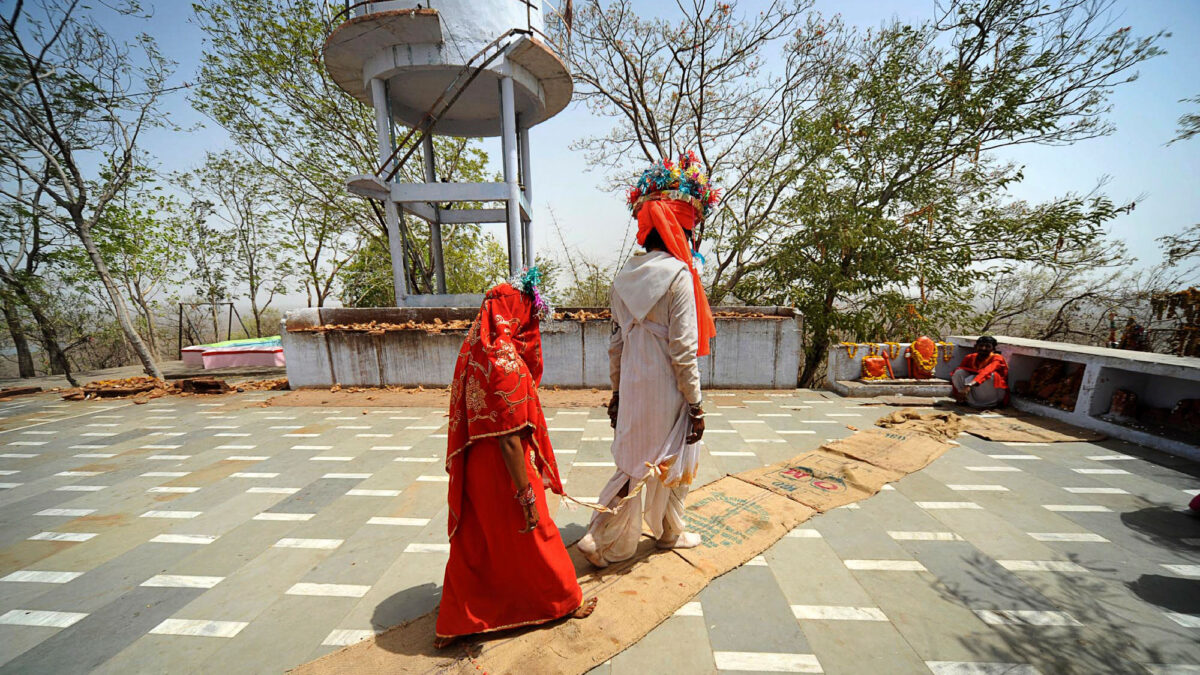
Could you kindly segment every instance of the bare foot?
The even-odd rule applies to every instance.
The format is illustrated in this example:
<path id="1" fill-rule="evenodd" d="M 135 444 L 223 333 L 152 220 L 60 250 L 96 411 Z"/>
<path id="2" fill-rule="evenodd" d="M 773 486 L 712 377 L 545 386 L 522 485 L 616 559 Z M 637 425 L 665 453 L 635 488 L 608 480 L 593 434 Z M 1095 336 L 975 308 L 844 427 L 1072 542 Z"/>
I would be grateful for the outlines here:
<path id="1" fill-rule="evenodd" d="M 448 637 L 436 636 L 433 644 L 434 648 L 440 650 L 449 647 L 457 641 L 457 637 Z"/>
<path id="2" fill-rule="evenodd" d="M 589 532 L 577 543 L 577 547 L 589 563 L 598 568 L 603 568 L 607 566 L 608 562 L 599 553 L 591 534 Z"/>
<path id="3" fill-rule="evenodd" d="M 590 616 L 594 611 L 598 602 L 598 597 L 593 597 L 588 599 L 576 610 L 571 614 L 571 618 L 578 619 L 584 619 Z"/>
<path id="4" fill-rule="evenodd" d="M 691 532 L 686 532 L 674 537 L 665 537 L 657 541 L 656 546 L 661 549 L 682 549 L 693 548 L 699 545 L 703 541 L 699 534 Z"/>

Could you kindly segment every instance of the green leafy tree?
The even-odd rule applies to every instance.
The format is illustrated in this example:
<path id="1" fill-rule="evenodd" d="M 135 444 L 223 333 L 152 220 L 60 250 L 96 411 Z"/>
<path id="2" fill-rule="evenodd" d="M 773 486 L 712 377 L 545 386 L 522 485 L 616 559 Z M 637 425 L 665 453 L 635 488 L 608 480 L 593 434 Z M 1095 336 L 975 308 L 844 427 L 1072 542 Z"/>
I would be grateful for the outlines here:
<path id="1" fill-rule="evenodd" d="M 202 0 L 193 4 L 196 20 L 206 35 L 204 55 L 192 102 L 195 107 L 226 129 L 243 152 L 272 176 L 286 210 L 302 218 L 291 223 L 301 229 L 288 244 L 304 259 L 306 288 L 319 304 L 327 298 L 336 278 L 360 274 L 361 262 L 382 260 L 375 253 L 388 250 L 383 210 L 378 203 L 351 196 L 342 183 L 352 175 L 373 173 L 378 162 L 373 111 L 341 90 L 324 69 L 323 48 L 327 35 L 324 3 L 316 0 Z M 486 154 L 473 142 L 441 136 L 434 141 L 438 179 L 453 182 L 485 181 Z M 407 243 L 408 287 L 414 292 L 431 293 L 435 282 L 428 228 L 417 226 L 414 218 L 405 218 L 402 227 Z M 478 225 L 444 227 L 443 240 L 447 258 L 470 244 L 484 246 Z M 403 167 L 400 180 L 423 181 L 423 165 L 415 160 Z M 449 286 L 457 285 L 452 275 L 470 272 L 470 266 L 447 267 Z M 473 255 L 486 258 L 487 250 L 474 248 Z"/>

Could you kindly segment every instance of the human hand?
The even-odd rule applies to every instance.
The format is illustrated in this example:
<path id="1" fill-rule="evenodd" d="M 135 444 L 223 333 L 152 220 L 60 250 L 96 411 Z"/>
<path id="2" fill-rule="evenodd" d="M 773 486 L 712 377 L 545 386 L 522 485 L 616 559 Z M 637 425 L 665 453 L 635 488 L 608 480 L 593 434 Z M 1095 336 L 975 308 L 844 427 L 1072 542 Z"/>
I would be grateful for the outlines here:
<path id="1" fill-rule="evenodd" d="M 610 401 L 607 409 L 610 420 L 610 426 L 615 429 L 617 424 L 618 411 L 619 407 L 619 392 L 614 392 Z"/>
<path id="2" fill-rule="evenodd" d="M 526 523 L 526 528 L 520 531 L 520 533 L 528 533 L 533 531 L 539 523 L 540 517 L 535 503 L 522 506 Z"/>
<path id="3" fill-rule="evenodd" d="M 685 440 L 686 444 L 693 444 L 700 441 L 705 430 L 704 414 L 702 409 L 697 406 L 689 408 L 689 432 Z"/>

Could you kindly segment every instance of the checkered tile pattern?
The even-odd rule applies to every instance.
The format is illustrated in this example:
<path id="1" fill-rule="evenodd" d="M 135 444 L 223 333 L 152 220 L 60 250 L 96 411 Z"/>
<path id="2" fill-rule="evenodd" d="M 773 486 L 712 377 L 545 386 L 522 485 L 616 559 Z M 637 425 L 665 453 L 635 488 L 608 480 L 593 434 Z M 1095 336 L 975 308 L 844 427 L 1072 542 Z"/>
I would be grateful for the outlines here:
<path id="1" fill-rule="evenodd" d="M 426 612 L 436 605 L 448 547 L 445 536 L 444 414 L 442 410 L 261 407 L 269 392 L 215 398 L 167 398 L 140 407 L 127 401 L 62 403 L 44 395 L 0 404 L 0 672 L 279 672 Z M 1005 445 L 964 436 L 947 455 L 868 500 L 818 516 L 742 567 L 718 579 L 654 632 L 594 672 L 920 672 L 925 673 L 1186 672 L 1200 662 L 1200 526 L 1181 509 L 1199 486 L 1194 465 L 1118 442 Z M 711 392 L 701 482 L 791 457 L 870 424 L 888 410 L 817 391 L 762 393 Z M 603 409 L 547 411 L 568 492 L 593 501 L 612 471 L 609 423 Z M 562 508 L 555 516 L 566 540 L 581 536 L 589 513 Z"/>

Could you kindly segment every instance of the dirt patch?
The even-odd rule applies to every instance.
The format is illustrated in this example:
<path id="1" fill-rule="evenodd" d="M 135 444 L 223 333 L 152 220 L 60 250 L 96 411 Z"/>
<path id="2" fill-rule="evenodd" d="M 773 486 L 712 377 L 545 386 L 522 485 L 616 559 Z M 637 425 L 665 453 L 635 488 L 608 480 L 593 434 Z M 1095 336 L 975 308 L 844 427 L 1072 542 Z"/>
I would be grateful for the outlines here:
<path id="1" fill-rule="evenodd" d="M 272 398 L 259 405 L 263 407 L 314 407 L 327 406 L 373 408 L 386 407 L 449 408 L 449 388 L 404 388 L 398 387 L 376 388 L 355 388 L 316 389 L 299 389 Z M 589 408 L 606 406 L 611 396 L 610 391 L 595 389 L 572 390 L 568 389 L 540 389 L 539 395 L 543 408 Z"/>

